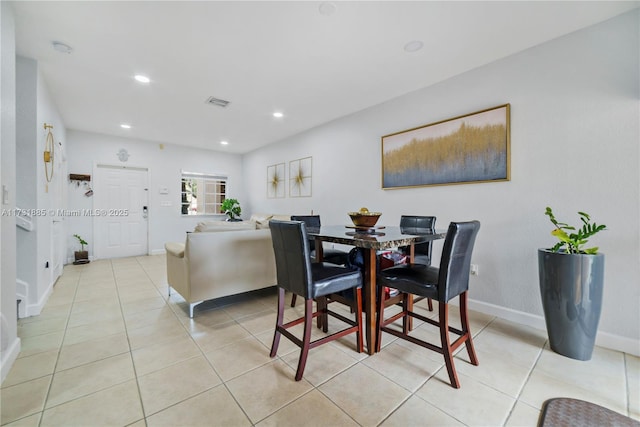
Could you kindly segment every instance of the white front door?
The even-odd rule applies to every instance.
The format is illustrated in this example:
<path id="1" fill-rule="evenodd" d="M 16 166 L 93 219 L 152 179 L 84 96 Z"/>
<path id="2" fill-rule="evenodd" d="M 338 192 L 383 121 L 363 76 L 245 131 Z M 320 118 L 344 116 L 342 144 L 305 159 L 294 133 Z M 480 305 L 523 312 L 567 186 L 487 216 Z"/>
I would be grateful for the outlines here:
<path id="1" fill-rule="evenodd" d="M 94 194 L 94 225 L 96 245 L 94 254 L 98 258 L 108 258 L 147 255 L 148 251 L 148 224 L 147 220 L 148 206 L 148 169 L 118 166 L 98 165 L 96 176 Z"/>

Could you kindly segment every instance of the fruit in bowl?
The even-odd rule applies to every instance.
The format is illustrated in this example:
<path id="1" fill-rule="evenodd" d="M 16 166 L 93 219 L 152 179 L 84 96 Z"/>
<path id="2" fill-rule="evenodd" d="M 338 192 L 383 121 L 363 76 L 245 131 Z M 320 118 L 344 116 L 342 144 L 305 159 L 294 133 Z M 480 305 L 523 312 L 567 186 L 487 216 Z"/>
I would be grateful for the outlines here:
<path id="1" fill-rule="evenodd" d="M 379 212 L 370 212 L 365 206 L 356 212 L 348 212 L 354 225 L 360 227 L 374 227 L 377 222 L 379 218 L 382 214 Z"/>

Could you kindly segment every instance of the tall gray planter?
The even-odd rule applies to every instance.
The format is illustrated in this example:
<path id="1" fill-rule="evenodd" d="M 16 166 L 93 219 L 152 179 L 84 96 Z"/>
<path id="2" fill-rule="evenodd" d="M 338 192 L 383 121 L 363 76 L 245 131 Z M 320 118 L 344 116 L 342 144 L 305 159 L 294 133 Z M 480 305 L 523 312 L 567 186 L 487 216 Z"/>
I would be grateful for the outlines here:
<path id="1" fill-rule="evenodd" d="M 547 330 L 552 350 L 562 355 L 579 360 L 590 360 L 593 351 L 602 305 L 604 270 L 604 253 L 594 255 L 558 253 L 539 248 L 538 255 L 540 289 Z"/>

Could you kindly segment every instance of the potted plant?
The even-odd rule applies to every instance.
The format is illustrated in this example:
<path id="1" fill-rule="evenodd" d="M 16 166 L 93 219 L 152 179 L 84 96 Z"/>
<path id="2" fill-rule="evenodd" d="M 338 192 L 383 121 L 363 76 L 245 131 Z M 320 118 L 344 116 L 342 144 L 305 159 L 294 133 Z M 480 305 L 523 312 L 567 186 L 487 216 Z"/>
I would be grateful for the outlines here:
<path id="1" fill-rule="evenodd" d="M 598 247 L 585 248 L 589 238 L 606 229 L 606 225 L 597 225 L 586 212 L 578 212 L 583 227 L 577 228 L 557 220 L 551 208 L 547 206 L 545 213 L 555 227 L 551 233 L 559 240 L 551 249 L 538 249 L 538 258 L 540 289 L 547 330 L 551 349 L 560 354 L 578 360 L 590 360 L 593 350 L 602 304 L 604 269 L 604 254 L 598 252 Z"/>
<path id="2" fill-rule="evenodd" d="M 89 263 L 88 251 L 84 250 L 84 246 L 89 244 L 79 235 L 74 233 L 74 237 L 77 239 L 81 246 L 81 250 L 79 251 L 75 251 L 74 254 L 75 259 L 74 264 L 82 264 Z"/>
<path id="3" fill-rule="evenodd" d="M 221 210 L 228 216 L 227 221 L 242 221 L 240 217 L 241 213 L 241 207 L 237 199 L 228 198 L 223 201 L 221 206 Z"/>

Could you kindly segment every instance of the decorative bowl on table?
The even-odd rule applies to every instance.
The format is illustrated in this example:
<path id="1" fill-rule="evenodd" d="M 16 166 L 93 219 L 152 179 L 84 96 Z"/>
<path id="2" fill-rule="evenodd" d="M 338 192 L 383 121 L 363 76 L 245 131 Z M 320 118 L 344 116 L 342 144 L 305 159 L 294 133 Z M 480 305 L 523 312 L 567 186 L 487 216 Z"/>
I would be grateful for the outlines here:
<path id="1" fill-rule="evenodd" d="M 350 216 L 353 223 L 356 227 L 364 227 L 369 228 L 374 227 L 377 222 L 379 218 L 382 214 L 379 212 L 371 212 L 366 208 L 361 208 L 358 212 L 348 212 L 349 217 Z"/>

